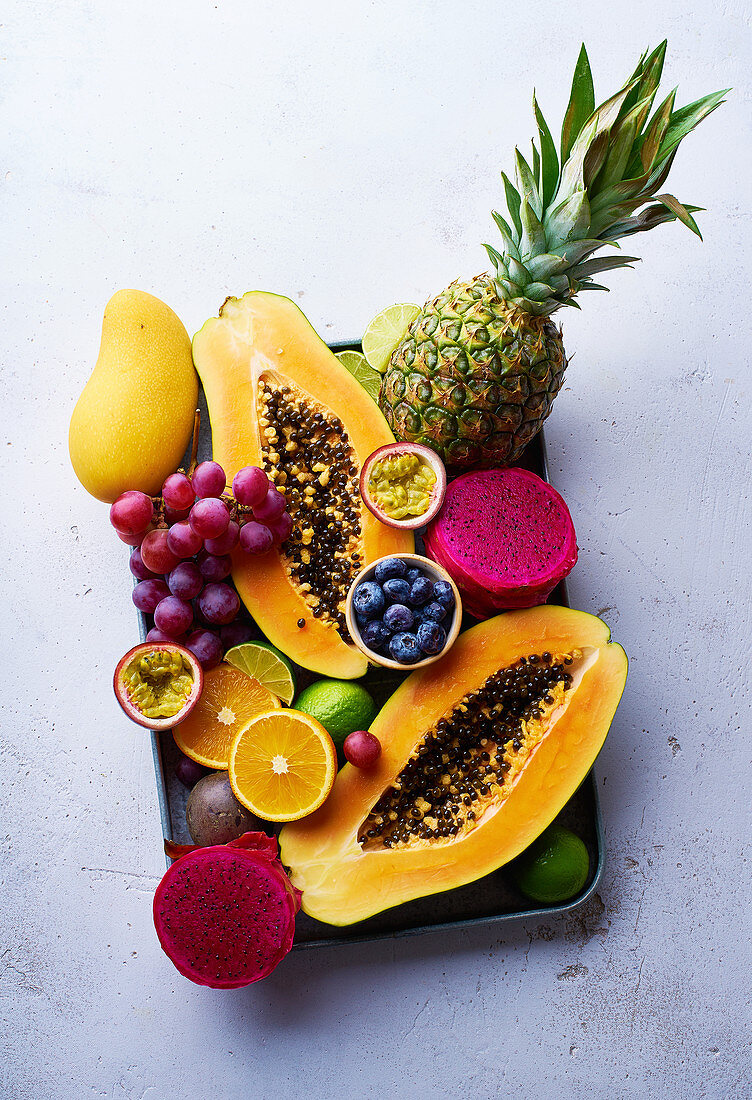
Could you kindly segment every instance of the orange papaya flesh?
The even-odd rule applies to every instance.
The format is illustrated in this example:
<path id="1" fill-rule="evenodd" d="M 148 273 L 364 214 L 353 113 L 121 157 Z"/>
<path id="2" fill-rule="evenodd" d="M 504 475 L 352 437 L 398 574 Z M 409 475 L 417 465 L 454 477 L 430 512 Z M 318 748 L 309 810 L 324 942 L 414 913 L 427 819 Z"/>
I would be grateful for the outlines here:
<path id="1" fill-rule="evenodd" d="M 349 640 L 344 619 L 344 603 L 350 583 L 362 566 L 382 556 L 413 552 L 412 534 L 382 525 L 362 504 L 358 487 L 361 466 L 374 449 L 394 439 L 378 406 L 322 341 L 298 307 L 287 298 L 263 292 L 250 292 L 239 298 L 227 298 L 217 318 L 209 319 L 193 340 L 194 361 L 204 388 L 211 422 L 214 459 L 223 466 L 230 482 L 237 470 L 247 465 L 261 465 L 287 498 L 294 525 L 290 540 L 259 557 L 250 557 L 238 548 L 233 555 L 233 580 L 245 605 L 271 642 L 302 667 L 337 678 L 357 678 L 367 671 L 367 660 Z"/>
<path id="2" fill-rule="evenodd" d="M 547 605 L 496 616 L 464 632 L 442 660 L 410 675 L 387 702 L 370 728 L 382 743 L 382 755 L 374 768 L 364 771 L 345 764 L 326 803 L 310 817 L 284 826 L 280 838 L 282 859 L 303 897 L 303 909 L 317 920 L 336 925 L 349 924 L 406 901 L 464 885 L 504 865 L 525 849 L 553 820 L 582 782 L 601 748 L 624 687 L 628 662 L 621 646 L 611 642 L 607 625 L 592 615 L 562 607 Z M 470 746 L 469 764 L 443 760 L 430 779 L 423 777 L 421 763 L 458 746 Z M 540 713 L 518 721 L 513 712 L 531 703 L 514 699 L 514 692 L 539 674 L 545 687 L 532 689 L 532 704 Z M 456 813 L 447 817 L 433 784 L 443 784 L 441 773 L 458 792 Z M 498 684 L 506 685 L 507 701 L 498 701 Z M 477 708 L 502 708 L 488 717 Z M 442 836 L 421 835 L 435 825 Z M 449 736 L 435 727 L 442 721 L 448 724 Z M 402 831 L 404 839 L 388 842 Z M 433 735 L 439 733 L 438 751 Z"/>

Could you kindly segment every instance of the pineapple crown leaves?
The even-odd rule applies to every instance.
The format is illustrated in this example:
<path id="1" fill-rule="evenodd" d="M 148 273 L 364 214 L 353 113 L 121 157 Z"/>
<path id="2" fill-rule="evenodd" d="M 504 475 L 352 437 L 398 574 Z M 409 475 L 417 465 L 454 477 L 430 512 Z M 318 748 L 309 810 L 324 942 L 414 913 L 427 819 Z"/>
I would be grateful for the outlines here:
<path id="1" fill-rule="evenodd" d="M 495 282 L 502 297 L 511 305 L 531 314 L 548 315 L 561 306 L 578 307 L 574 296 L 583 290 L 608 289 L 593 281 L 593 274 L 637 263 L 638 257 L 593 255 L 605 246 L 620 247 L 617 240 L 677 219 L 702 238 L 692 214 L 703 208 L 681 203 L 671 194 L 658 192 L 663 188 L 681 140 L 723 102 L 728 89 L 705 96 L 683 108 L 675 109 L 675 89 L 653 109 L 667 46 L 666 40 L 653 51 L 643 53 L 634 72 L 621 89 L 596 108 L 592 74 L 584 44 L 576 64 L 558 150 L 534 93 L 533 110 L 539 135 L 533 140 L 531 162 L 515 149 L 515 184 L 502 172 L 508 217 L 492 212 L 504 246 L 499 250 L 488 244 L 484 245 L 496 270 Z"/>

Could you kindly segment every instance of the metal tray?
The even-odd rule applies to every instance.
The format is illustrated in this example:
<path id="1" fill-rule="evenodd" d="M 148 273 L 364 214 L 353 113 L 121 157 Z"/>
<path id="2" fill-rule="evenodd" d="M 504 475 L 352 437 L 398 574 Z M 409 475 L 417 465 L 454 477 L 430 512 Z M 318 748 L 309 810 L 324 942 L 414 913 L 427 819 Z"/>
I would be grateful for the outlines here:
<path id="1" fill-rule="evenodd" d="M 604 840 L 597 788 L 592 770 L 556 819 L 584 839 L 590 858 L 590 876 L 581 893 L 566 903 L 543 908 L 534 906 L 518 891 L 508 871 L 503 868 L 463 887 L 402 904 L 363 921 L 341 928 L 320 923 L 301 912 L 297 917 L 294 949 L 318 946 L 331 946 L 480 925 L 496 925 L 524 918 L 535 918 L 568 912 L 586 901 L 595 890 L 604 866 Z M 185 823 L 185 807 L 189 791 L 175 778 L 174 767 L 178 754 L 171 732 L 152 732 L 151 738 L 160 813 L 165 838 L 180 843 L 191 843 Z M 372 666 L 362 681 L 380 706 L 406 675 Z M 545 444 L 542 432 L 531 442 L 519 463 L 548 480 Z M 202 424 L 199 445 L 199 459 L 211 457 L 210 425 L 204 398 L 201 391 Z M 316 679 L 317 675 L 296 666 L 297 683 L 300 689 Z M 568 605 L 566 585 L 562 582 L 552 594 L 550 603 Z M 330 343 L 331 350 L 362 350 L 358 341 Z M 139 612 L 140 632 L 142 641 L 151 625 L 150 618 Z M 474 620 L 466 615 L 463 628 L 473 624 Z M 278 826 L 268 825 L 268 831 L 278 831 Z"/>

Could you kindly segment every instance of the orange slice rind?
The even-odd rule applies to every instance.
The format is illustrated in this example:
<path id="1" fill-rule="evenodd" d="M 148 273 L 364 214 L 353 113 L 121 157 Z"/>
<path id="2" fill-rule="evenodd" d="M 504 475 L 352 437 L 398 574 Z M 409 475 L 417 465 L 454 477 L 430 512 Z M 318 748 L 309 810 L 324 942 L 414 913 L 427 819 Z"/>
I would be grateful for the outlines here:
<path id="1" fill-rule="evenodd" d="M 237 733 L 231 747 L 228 771 L 232 787 L 238 800 L 255 815 L 267 821 L 294 821 L 309 815 L 323 803 L 332 788 L 337 770 L 336 750 L 333 741 L 322 725 L 310 716 L 294 710 L 271 709 L 253 718 Z"/>

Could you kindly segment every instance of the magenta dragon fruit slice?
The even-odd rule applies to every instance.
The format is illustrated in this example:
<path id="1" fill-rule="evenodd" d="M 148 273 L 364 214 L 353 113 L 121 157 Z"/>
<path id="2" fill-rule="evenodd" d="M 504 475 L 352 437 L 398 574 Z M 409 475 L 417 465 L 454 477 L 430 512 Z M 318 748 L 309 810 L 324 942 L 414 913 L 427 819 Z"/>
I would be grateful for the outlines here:
<path id="1" fill-rule="evenodd" d="M 576 534 L 568 508 L 561 495 L 534 473 L 515 467 L 468 472 L 449 483 L 443 508 L 427 529 L 424 539 L 426 554 L 446 569 L 460 589 L 464 608 L 476 618 L 483 619 L 501 610 L 527 607 L 544 603 L 558 582 L 568 575 L 577 560 Z"/>
<path id="2" fill-rule="evenodd" d="M 261 833 L 247 833 L 226 845 L 204 847 L 166 844 L 167 855 L 178 857 L 162 878 L 155 895 L 153 910 L 155 926 L 162 948 L 180 972 L 194 983 L 217 988 L 239 988 L 266 977 L 292 948 L 296 914 L 300 907 L 300 892 L 293 887 L 277 856 L 277 841 Z"/>

